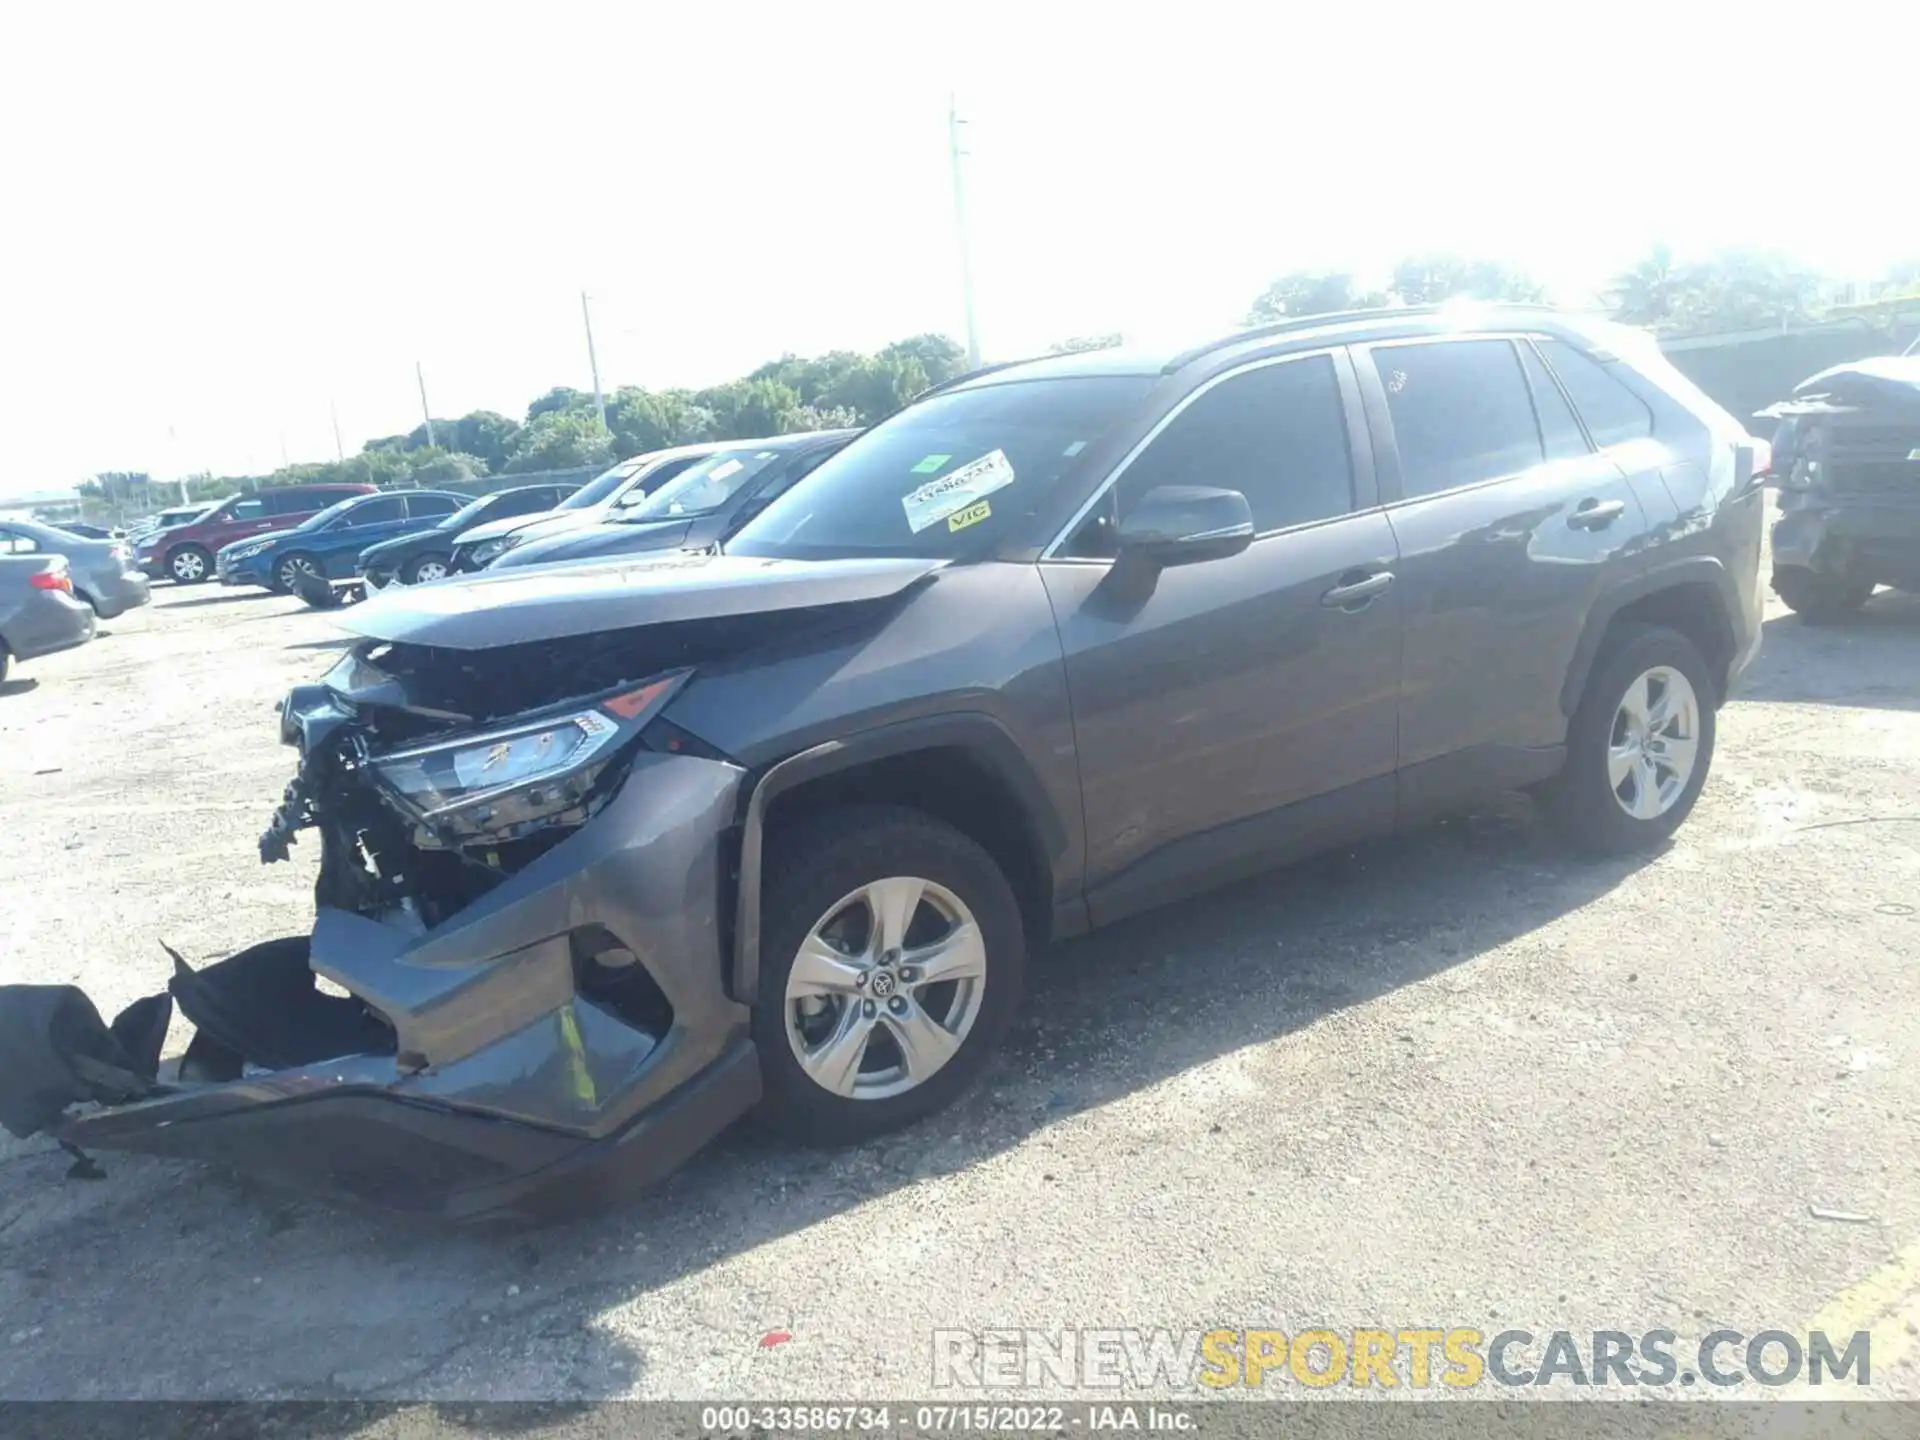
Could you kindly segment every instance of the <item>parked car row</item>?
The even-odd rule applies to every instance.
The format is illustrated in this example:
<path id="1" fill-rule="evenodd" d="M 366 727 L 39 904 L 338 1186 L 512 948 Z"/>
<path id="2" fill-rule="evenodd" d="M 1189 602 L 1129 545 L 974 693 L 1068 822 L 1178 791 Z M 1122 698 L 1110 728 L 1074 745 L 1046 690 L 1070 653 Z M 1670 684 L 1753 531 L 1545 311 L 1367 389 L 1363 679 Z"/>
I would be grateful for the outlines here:
<path id="1" fill-rule="evenodd" d="M 150 602 L 149 581 L 135 566 L 133 549 L 125 540 L 92 538 L 62 527 L 29 520 L 0 520 L 0 681 L 4 681 L 14 660 L 28 660 L 92 640 L 97 620 L 109 620 Z"/>

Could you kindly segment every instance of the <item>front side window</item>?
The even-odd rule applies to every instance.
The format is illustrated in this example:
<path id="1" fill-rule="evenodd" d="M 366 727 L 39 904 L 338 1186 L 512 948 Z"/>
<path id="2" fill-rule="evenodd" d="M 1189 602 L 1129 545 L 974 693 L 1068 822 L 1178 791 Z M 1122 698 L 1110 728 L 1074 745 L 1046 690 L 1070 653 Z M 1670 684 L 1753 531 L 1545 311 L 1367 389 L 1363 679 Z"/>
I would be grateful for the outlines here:
<path id="1" fill-rule="evenodd" d="M 236 501 L 228 513 L 230 520 L 246 521 L 260 518 L 268 513 L 264 502 L 256 498 Z"/>
<path id="2" fill-rule="evenodd" d="M 1528 390 L 1514 345 L 1503 338 L 1375 347 L 1371 354 L 1384 389 L 1399 456 L 1403 497 L 1412 498 L 1516 474 L 1542 462 L 1545 455 Z"/>
<path id="3" fill-rule="evenodd" d="M 1044 502 L 1081 453 L 1129 414 L 1154 383 L 1147 376 L 1099 375 L 989 383 L 940 393 L 908 407 L 838 450 L 755 517 L 725 546 L 729 553 L 799 559 L 871 556 L 954 558 L 985 553 Z"/>
<path id="4" fill-rule="evenodd" d="M 1257 532 L 1263 533 L 1346 514 L 1353 505 L 1352 466 L 1343 407 L 1332 358 L 1319 355 L 1257 367 L 1228 377 L 1193 399 L 1131 462 L 1116 483 L 1111 518 L 1122 516 L 1148 491 L 1163 486 L 1201 486 L 1239 491 L 1247 498 Z M 1075 542 L 1073 554 L 1102 553 L 1106 542 L 1096 534 Z"/>
<path id="5" fill-rule="evenodd" d="M 1538 344 L 1548 363 L 1563 384 L 1597 445 L 1605 446 L 1643 438 L 1652 433 L 1653 417 L 1648 406 L 1608 372 L 1607 368 L 1590 356 L 1561 341 L 1543 338 Z"/>

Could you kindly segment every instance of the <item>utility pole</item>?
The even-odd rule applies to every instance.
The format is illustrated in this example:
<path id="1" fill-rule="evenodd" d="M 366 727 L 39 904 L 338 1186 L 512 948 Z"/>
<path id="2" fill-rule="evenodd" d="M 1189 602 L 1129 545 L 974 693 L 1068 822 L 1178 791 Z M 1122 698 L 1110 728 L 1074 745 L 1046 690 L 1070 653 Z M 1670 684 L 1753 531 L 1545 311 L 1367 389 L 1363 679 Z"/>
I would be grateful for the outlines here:
<path id="1" fill-rule="evenodd" d="M 587 291 L 583 290 L 581 296 L 583 318 L 595 404 L 603 430 L 611 431 L 607 419 L 607 413 L 597 366 Z"/>
<path id="2" fill-rule="evenodd" d="M 416 360 L 416 372 L 422 405 L 428 447 L 432 447 L 436 444 L 433 425 L 425 387 L 423 371 L 420 362 Z"/>
<path id="3" fill-rule="evenodd" d="M 344 463 L 344 451 L 338 419 L 336 402 L 330 401 L 330 416 L 333 433 L 336 443 L 337 460 Z"/>
<path id="4" fill-rule="evenodd" d="M 953 197 L 961 276 L 969 369 L 977 369 L 982 362 L 975 313 L 969 239 L 965 203 L 962 157 L 965 153 L 960 146 L 960 127 L 962 122 L 957 113 L 957 97 L 950 94 L 949 121 L 949 144 Z"/>

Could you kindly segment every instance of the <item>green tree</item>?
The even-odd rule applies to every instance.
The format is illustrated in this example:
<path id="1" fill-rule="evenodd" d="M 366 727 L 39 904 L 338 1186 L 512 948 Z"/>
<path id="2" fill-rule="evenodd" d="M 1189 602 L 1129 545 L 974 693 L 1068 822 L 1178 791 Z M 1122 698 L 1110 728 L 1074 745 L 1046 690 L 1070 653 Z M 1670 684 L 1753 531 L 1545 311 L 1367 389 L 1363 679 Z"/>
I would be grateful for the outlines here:
<path id="1" fill-rule="evenodd" d="M 504 473 L 516 474 L 603 464 L 613 457 L 612 438 L 588 407 L 588 411 L 545 411 L 520 431 L 514 451 L 504 467 Z"/>
<path id="2" fill-rule="evenodd" d="M 1665 244 L 1655 243 L 1641 259 L 1614 277 L 1604 295 L 1610 314 L 1625 323 L 1660 328 L 1672 321 L 1680 294 L 1680 282 L 1670 249 Z"/>
<path id="3" fill-rule="evenodd" d="M 1073 337 L 1051 345 L 1046 353 L 1056 355 L 1089 352 L 1118 347 L 1123 344 L 1123 336 L 1119 331 L 1096 335 Z"/>
<path id="4" fill-rule="evenodd" d="M 530 404 L 527 411 L 527 421 L 529 425 L 544 415 L 565 412 L 583 412 L 591 414 L 593 410 L 593 396 L 569 386 L 558 386 L 550 390 Z"/>
<path id="5" fill-rule="evenodd" d="M 1432 253 L 1405 258 L 1394 269 L 1390 288 L 1394 296 L 1408 305 L 1431 304 L 1457 298 L 1537 303 L 1545 299 L 1545 288 L 1517 267 L 1495 260 L 1465 258 L 1447 253 Z"/>
<path id="6" fill-rule="evenodd" d="M 801 403 L 797 392 L 784 383 L 768 379 L 736 381 L 697 392 L 692 401 L 712 412 L 714 419 L 714 439 L 743 439 L 789 432 L 800 428 Z"/>
<path id="7" fill-rule="evenodd" d="M 810 398 L 825 407 L 851 410 L 863 425 L 876 423 L 911 401 L 932 383 L 920 360 L 910 353 L 882 353 L 864 359 L 847 371 L 831 387 Z"/>
<path id="8" fill-rule="evenodd" d="M 414 484 L 425 487 L 456 485 L 484 478 L 490 473 L 488 463 L 479 456 L 433 447 L 413 451 L 407 456 L 411 467 L 411 479 Z"/>
<path id="9" fill-rule="evenodd" d="M 630 386 L 617 389 L 609 399 L 608 418 L 613 440 L 613 453 L 620 458 L 712 438 L 715 420 L 712 412 L 694 403 L 686 391 L 653 392 Z"/>
<path id="10" fill-rule="evenodd" d="M 929 385 L 938 385 L 967 371 L 966 353 L 963 348 L 948 337 L 935 333 L 925 333 L 891 343 L 878 352 L 878 357 L 884 359 L 911 359 L 918 362 Z"/>
<path id="11" fill-rule="evenodd" d="M 1288 318 L 1385 306 L 1389 298 L 1383 291 L 1359 291 L 1351 274 L 1337 271 L 1295 271 L 1278 277 L 1255 299 L 1246 316 L 1246 324 L 1256 325 Z"/>

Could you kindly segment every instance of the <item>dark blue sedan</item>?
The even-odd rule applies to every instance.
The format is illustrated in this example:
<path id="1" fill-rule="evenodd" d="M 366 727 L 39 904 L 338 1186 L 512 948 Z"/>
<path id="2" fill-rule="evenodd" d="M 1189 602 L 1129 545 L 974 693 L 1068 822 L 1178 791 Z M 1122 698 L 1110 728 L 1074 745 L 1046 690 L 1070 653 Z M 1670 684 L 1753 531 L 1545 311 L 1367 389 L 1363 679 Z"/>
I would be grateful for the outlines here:
<path id="1" fill-rule="evenodd" d="M 223 585 L 255 585 L 285 594 L 295 591 L 302 576 L 315 575 L 331 580 L 352 579 L 360 552 L 374 543 L 431 527 L 469 503 L 472 497 L 450 492 L 414 490 L 356 496 L 326 508 L 292 529 L 247 538 L 222 547 L 216 555 L 216 572 Z"/>

